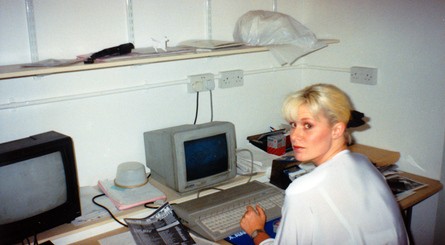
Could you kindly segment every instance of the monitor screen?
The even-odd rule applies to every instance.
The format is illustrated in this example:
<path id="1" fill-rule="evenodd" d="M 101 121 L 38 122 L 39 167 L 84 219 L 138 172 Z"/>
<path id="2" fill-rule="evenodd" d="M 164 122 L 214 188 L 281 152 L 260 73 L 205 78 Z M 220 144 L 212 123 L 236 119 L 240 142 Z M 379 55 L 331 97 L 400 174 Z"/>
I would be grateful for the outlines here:
<path id="1" fill-rule="evenodd" d="M 209 122 L 209 123 L 190 125 L 182 125 L 145 132 L 144 137 L 147 167 L 150 168 L 153 178 L 163 184 L 171 188 L 180 194 L 195 191 L 220 184 L 236 176 L 236 142 L 235 129 L 233 124 L 229 122 Z"/>
<path id="2" fill-rule="evenodd" d="M 187 181 L 195 180 L 206 177 L 206 176 L 218 174 L 228 170 L 229 167 L 228 162 L 227 142 L 225 134 L 219 134 L 217 135 L 188 141 L 184 142 L 184 147 L 186 166 L 186 175 Z"/>

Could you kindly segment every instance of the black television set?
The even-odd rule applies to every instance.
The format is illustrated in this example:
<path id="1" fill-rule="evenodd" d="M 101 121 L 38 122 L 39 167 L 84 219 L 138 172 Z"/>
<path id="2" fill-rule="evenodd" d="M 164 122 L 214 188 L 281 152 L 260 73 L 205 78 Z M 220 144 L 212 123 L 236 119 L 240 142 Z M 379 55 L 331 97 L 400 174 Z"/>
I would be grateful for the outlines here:
<path id="1" fill-rule="evenodd" d="M 31 237 L 37 238 L 37 234 L 63 224 L 70 222 L 81 214 L 78 182 L 73 141 L 70 137 L 54 131 L 52 131 L 0 144 L 0 244 L 7 244 L 20 243 Z"/>

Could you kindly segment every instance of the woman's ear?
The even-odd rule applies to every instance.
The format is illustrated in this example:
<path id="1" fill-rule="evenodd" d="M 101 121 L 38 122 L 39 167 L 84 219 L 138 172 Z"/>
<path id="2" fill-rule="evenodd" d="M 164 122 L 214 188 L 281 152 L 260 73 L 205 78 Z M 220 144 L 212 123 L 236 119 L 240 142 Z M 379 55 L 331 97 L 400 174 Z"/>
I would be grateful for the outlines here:
<path id="1" fill-rule="evenodd" d="M 346 124 L 341 122 L 338 122 L 337 124 L 336 122 L 332 128 L 332 137 L 336 139 L 340 137 L 344 137 L 344 133 L 346 129 Z"/>

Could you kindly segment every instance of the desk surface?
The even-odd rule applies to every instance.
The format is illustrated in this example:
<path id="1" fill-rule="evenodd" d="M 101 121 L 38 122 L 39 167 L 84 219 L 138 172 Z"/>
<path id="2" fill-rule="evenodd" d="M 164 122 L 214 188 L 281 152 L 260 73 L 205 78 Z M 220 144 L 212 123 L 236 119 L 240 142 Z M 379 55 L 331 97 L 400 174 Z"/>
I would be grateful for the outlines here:
<path id="1" fill-rule="evenodd" d="M 438 192 L 442 189 L 442 185 L 439 181 L 424 177 L 408 173 L 402 173 L 402 175 L 417 181 L 427 184 L 427 187 L 418 190 L 412 195 L 404 199 L 399 202 L 401 209 L 405 210 L 410 208 L 419 203 Z M 99 244 L 98 240 L 114 235 L 122 233 L 129 230 L 126 228 L 122 227 L 117 229 L 97 235 L 87 239 L 74 243 L 74 244 L 78 245 L 95 244 Z M 226 242 L 221 240 L 220 244 L 229 244 Z M 169 196 L 168 190 L 162 190 Z M 171 201 L 173 199 L 177 199 L 177 197 L 173 198 L 167 198 Z M 237 184 L 232 184 L 233 185 Z"/>
<path id="2" fill-rule="evenodd" d="M 407 209 L 411 207 L 433 195 L 441 190 L 443 186 L 442 185 L 439 181 L 424 177 L 408 173 L 403 172 L 402 175 L 417 181 L 427 184 L 428 186 L 415 191 L 416 192 L 412 195 L 407 197 L 399 202 L 400 205 L 403 210 Z"/>

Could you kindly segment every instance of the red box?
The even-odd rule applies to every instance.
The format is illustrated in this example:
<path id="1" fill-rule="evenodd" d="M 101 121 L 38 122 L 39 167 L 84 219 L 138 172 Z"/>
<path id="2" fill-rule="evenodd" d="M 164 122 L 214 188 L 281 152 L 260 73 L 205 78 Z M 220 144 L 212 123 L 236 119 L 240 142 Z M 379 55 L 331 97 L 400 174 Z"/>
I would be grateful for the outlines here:
<path id="1" fill-rule="evenodd" d="M 281 134 L 276 135 L 268 136 L 267 141 L 267 151 L 268 153 L 280 156 L 284 154 L 286 151 L 286 139 L 285 135 Z"/>

